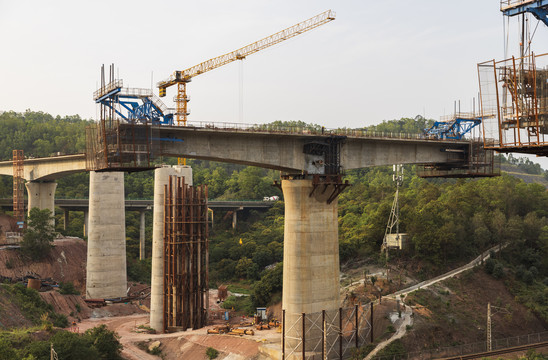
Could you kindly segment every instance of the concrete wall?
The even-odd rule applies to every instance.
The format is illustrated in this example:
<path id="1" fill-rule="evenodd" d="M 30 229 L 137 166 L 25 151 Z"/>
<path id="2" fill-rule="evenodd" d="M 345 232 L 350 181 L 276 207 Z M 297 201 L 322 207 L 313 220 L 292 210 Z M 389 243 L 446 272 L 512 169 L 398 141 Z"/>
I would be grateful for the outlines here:
<path id="1" fill-rule="evenodd" d="M 90 172 L 90 176 L 88 230 L 86 289 L 86 298 L 114 298 L 126 296 L 127 291 L 125 217 L 124 186 L 124 172 Z"/>
<path id="2" fill-rule="evenodd" d="M 151 291 L 150 326 L 158 332 L 163 332 L 163 316 L 164 312 L 163 303 L 163 288 L 164 274 L 163 270 L 164 236 L 164 186 L 168 184 L 169 180 L 169 176 L 183 176 L 187 184 L 192 185 L 192 170 L 190 166 L 181 166 L 165 166 L 155 170 L 154 187 L 153 229 L 152 260 Z"/>

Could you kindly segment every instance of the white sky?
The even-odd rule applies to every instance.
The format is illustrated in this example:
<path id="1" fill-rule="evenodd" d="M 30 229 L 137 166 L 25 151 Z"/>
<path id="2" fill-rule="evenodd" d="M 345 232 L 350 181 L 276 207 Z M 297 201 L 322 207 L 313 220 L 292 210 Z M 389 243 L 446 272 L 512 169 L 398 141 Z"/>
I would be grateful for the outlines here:
<path id="1" fill-rule="evenodd" d="M 114 64 L 125 86 L 146 88 L 167 77 L 175 70 L 183 70 L 200 62 L 248 44 L 329 9 L 336 11 L 337 19 L 316 29 L 248 57 L 243 63 L 243 123 L 263 123 L 279 120 L 300 120 L 332 128 L 341 126 L 354 127 L 376 124 L 382 121 L 420 115 L 436 119 L 443 115 L 452 113 L 455 100 L 461 100 L 461 111 L 471 110 L 472 98 L 478 94 L 477 62 L 503 58 L 503 20 L 498 0 L 467 0 L 451 1 L 429 0 L 276 0 L 128 1 L 0 0 L 0 110 L 24 111 L 28 109 L 47 112 L 55 116 L 78 114 L 84 118 L 96 118 L 96 108 L 91 95 L 98 85 L 101 64 Z M 240 64 L 236 62 L 196 77 L 189 85 L 191 121 L 239 122 L 239 90 Z M 540 24 L 533 43 L 547 44 L 548 29 Z M 171 108 L 174 89 L 164 99 Z M 511 22 L 517 30 L 517 18 Z"/>

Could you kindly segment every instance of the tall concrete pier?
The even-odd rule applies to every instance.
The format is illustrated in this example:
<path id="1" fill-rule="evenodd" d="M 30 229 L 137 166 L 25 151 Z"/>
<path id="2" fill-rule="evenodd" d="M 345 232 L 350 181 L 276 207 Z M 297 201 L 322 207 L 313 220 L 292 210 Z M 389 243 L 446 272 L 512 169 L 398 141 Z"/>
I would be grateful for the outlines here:
<path id="1" fill-rule="evenodd" d="M 192 185 L 192 168 L 189 166 L 178 166 L 165 166 L 155 170 L 154 187 L 153 229 L 151 289 L 150 326 L 158 332 L 163 332 L 164 328 L 163 323 L 163 318 L 164 310 L 163 303 L 164 291 L 163 287 L 164 277 L 163 261 L 164 249 L 164 186 L 168 184 L 170 175 L 184 176 L 186 184 Z"/>
<path id="2" fill-rule="evenodd" d="M 89 223 L 87 257 L 86 298 L 114 298 L 126 296 L 127 286 L 126 257 L 124 183 L 124 172 L 97 172 L 91 171 L 90 176 L 89 201 Z"/>
<path id="3" fill-rule="evenodd" d="M 283 280 L 282 308 L 286 310 L 285 321 L 288 327 L 292 327 L 303 313 L 311 314 L 323 311 L 336 311 L 339 306 L 339 256 L 337 206 L 337 197 L 328 205 L 328 199 L 333 193 L 332 184 L 314 191 L 313 181 L 309 178 L 300 180 L 282 180 L 282 186 L 285 202 L 284 247 Z M 296 324 L 296 328 L 301 329 L 300 324 Z M 298 344 L 287 344 L 294 347 Z"/>
<path id="4" fill-rule="evenodd" d="M 41 209 L 39 210 L 49 209 L 54 216 L 55 200 L 55 191 L 57 186 L 57 182 L 38 182 L 33 181 L 25 183 L 27 191 L 28 197 L 28 211 L 35 207 Z"/>

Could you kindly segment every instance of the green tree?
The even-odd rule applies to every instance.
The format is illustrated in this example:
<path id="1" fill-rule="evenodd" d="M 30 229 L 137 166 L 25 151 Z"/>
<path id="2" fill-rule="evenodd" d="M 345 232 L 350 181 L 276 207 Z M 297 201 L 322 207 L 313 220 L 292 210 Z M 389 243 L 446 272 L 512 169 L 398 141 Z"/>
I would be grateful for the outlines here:
<path id="1" fill-rule="evenodd" d="M 122 344 L 119 342 L 119 338 L 118 334 L 108 329 L 104 323 L 98 326 L 88 330 L 85 333 L 85 337 L 87 337 L 93 348 L 97 350 L 100 355 L 99 359 L 114 360 L 122 359 L 121 352 L 123 348 Z"/>
<path id="2" fill-rule="evenodd" d="M 21 243 L 21 249 L 24 254 L 30 257 L 34 261 L 39 260 L 49 255 L 52 247 L 53 240 L 55 239 L 56 235 L 55 229 L 53 223 L 54 219 L 50 209 L 45 209 L 41 210 L 37 208 L 32 208 L 29 213 L 28 222 L 28 226 L 24 233 L 22 242 Z"/>

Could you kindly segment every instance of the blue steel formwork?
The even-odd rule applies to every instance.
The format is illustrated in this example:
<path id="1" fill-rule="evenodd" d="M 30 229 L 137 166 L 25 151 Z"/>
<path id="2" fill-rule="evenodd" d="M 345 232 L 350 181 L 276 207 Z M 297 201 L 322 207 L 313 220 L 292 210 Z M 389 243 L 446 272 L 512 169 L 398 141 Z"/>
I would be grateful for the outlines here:
<path id="1" fill-rule="evenodd" d="M 438 139 L 446 139 L 461 140 L 466 134 L 470 133 L 472 129 L 481 123 L 482 118 L 478 116 L 478 117 L 463 118 L 458 116 L 454 119 L 449 121 L 439 121 L 435 122 L 431 128 L 425 130 L 427 137 L 432 137 Z"/>
<path id="2" fill-rule="evenodd" d="M 501 10 L 505 16 L 509 17 L 522 14 L 527 12 L 532 14 L 536 18 L 541 21 L 548 27 L 548 0 L 501 0 Z"/>
<path id="3" fill-rule="evenodd" d="M 173 111 L 169 110 L 165 104 L 156 96 L 153 93 L 151 89 L 128 88 L 124 88 L 122 80 L 117 80 L 110 84 L 110 88 L 106 89 L 99 89 L 104 91 L 94 93 L 94 99 L 97 104 L 100 104 L 112 109 L 119 117 L 129 123 L 144 122 L 154 125 L 173 125 Z"/>

